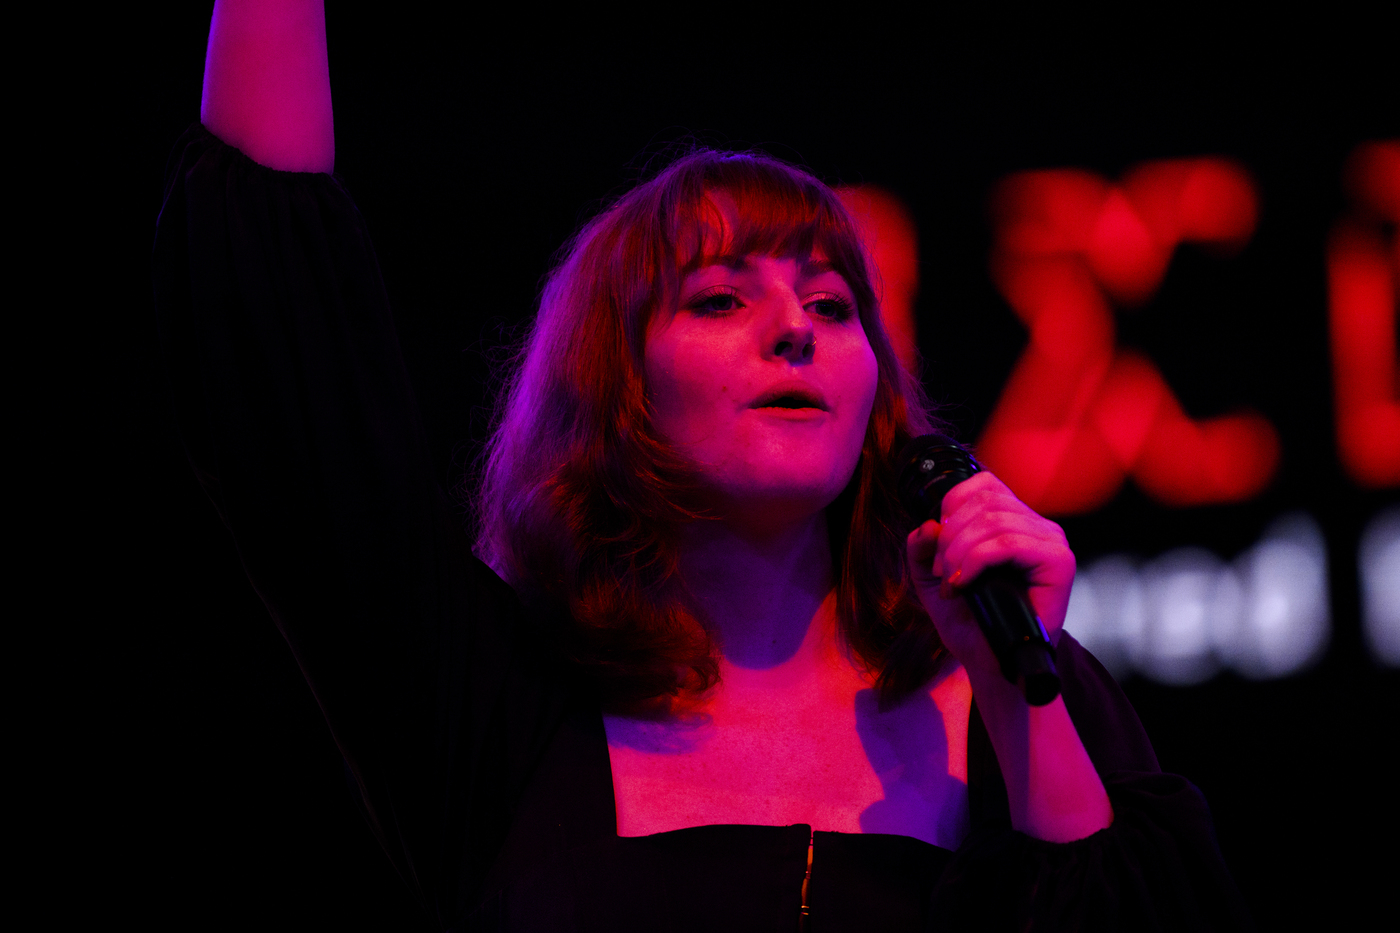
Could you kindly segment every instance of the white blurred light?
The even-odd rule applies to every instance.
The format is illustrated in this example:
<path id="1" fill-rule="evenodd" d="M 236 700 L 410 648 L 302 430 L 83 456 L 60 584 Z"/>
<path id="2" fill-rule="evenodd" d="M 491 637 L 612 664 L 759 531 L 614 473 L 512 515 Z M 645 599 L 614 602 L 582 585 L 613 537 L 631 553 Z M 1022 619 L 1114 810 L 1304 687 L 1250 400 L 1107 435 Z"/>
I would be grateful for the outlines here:
<path id="1" fill-rule="evenodd" d="M 1358 555 L 1363 604 L 1363 625 L 1367 643 L 1374 657 L 1383 663 L 1400 666 L 1400 506 L 1393 506 L 1374 517 L 1363 534 Z"/>
<path id="2" fill-rule="evenodd" d="M 1200 547 L 1176 549 L 1138 568 L 1121 554 L 1102 558 L 1077 576 L 1065 627 L 1118 677 L 1134 669 L 1160 682 L 1178 685 L 1200 683 L 1225 665 L 1251 678 L 1273 678 L 1297 672 L 1316 659 L 1326 645 L 1330 631 L 1325 544 L 1317 524 L 1307 514 L 1297 513 L 1278 519 L 1255 545 L 1230 565 Z M 1400 517 L 1391 539 L 1400 541 Z"/>
<path id="3" fill-rule="evenodd" d="M 1212 649 L 1212 630 L 1218 623 L 1214 602 L 1217 580 L 1224 569 L 1223 563 L 1207 550 L 1184 548 L 1166 554 L 1143 567 L 1146 630 L 1135 666 L 1159 682 L 1182 685 L 1201 682 L 1217 672 L 1218 664 Z"/>
<path id="4" fill-rule="evenodd" d="M 1239 557 L 1236 565 L 1245 584 L 1246 597 L 1232 666 L 1246 676 L 1256 678 L 1280 677 L 1302 669 L 1319 657 L 1330 636 L 1330 619 L 1325 541 L 1316 523 L 1304 513 L 1295 513 L 1276 520 L 1256 546 Z"/>
<path id="5" fill-rule="evenodd" d="M 1135 658 L 1140 653 L 1143 630 L 1143 605 L 1141 584 L 1134 565 L 1127 557 L 1112 555 L 1099 560 L 1087 571 L 1077 575 L 1072 591 L 1065 627 L 1117 678 L 1130 673 Z"/>

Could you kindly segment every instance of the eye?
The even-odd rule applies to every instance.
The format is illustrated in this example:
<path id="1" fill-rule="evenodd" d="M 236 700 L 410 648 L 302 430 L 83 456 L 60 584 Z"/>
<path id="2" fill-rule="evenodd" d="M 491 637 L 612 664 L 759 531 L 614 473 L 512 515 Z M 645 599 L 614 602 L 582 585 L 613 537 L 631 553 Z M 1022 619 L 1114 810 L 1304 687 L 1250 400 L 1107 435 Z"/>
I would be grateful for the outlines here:
<path id="1" fill-rule="evenodd" d="M 846 321 L 856 312 L 853 303 L 842 295 L 829 293 L 809 298 L 806 305 L 809 311 L 823 316 L 835 321 Z"/>
<path id="2" fill-rule="evenodd" d="M 687 310 L 700 314 L 720 314 L 736 310 L 743 307 L 737 292 L 728 286 L 717 286 L 703 292 L 692 299 L 686 306 Z"/>

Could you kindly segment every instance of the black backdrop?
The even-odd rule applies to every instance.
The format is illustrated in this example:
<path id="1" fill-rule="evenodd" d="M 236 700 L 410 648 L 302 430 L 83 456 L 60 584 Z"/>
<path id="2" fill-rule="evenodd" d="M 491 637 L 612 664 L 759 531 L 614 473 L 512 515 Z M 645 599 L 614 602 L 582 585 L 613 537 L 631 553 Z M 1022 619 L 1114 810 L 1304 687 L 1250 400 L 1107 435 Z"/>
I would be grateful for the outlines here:
<path id="1" fill-rule="evenodd" d="M 1149 351 L 1194 417 L 1252 404 L 1278 426 L 1284 447 L 1280 476 L 1258 500 L 1235 506 L 1166 511 L 1127 487 L 1106 509 L 1064 523 L 1081 561 L 1115 550 L 1149 556 L 1186 543 L 1236 555 L 1278 514 L 1301 507 L 1319 519 L 1329 544 L 1334 632 L 1326 658 L 1305 674 L 1258 684 L 1226 674 L 1195 688 L 1166 688 L 1135 677 L 1124 682 L 1167 768 L 1190 776 L 1212 802 L 1222 848 L 1264 928 L 1359 918 L 1393 886 L 1385 855 L 1397 829 L 1389 769 L 1400 675 L 1368 660 L 1359 631 L 1354 548 L 1365 519 L 1397 495 L 1357 490 L 1341 473 L 1332 444 L 1323 251 L 1328 226 L 1345 209 L 1341 164 L 1357 141 L 1400 134 L 1400 94 L 1380 25 L 1335 17 L 1271 35 L 1261 23 L 1175 18 L 1108 28 L 990 15 L 975 24 L 937 17 L 856 22 L 698 10 L 694 21 L 605 23 L 532 11 L 489 24 L 470 11 L 370 10 L 333 4 L 328 14 L 339 171 L 370 223 L 443 483 L 458 483 L 485 426 L 489 359 L 526 321 L 553 252 L 577 225 L 684 137 L 731 147 L 755 146 L 810 167 L 830 182 L 877 182 L 906 200 L 920 227 L 921 288 L 917 311 L 928 386 L 966 437 L 975 438 L 1026 338 L 986 276 L 988 189 L 1008 171 L 1074 165 L 1112 176 L 1142 159 L 1217 154 L 1239 158 L 1255 175 L 1262 197 L 1261 225 L 1247 250 L 1229 262 L 1184 252 L 1154 302 L 1124 325 L 1123 339 Z M 104 846 L 116 911 L 163 925 L 403 928 L 407 900 L 348 797 L 333 744 L 286 648 L 242 576 L 233 546 L 188 473 L 167 416 L 153 353 L 147 263 L 165 156 L 181 129 L 196 118 L 210 3 L 145 12 L 111 87 L 112 138 L 129 161 L 120 179 L 90 179 L 110 207 L 94 227 L 116 259 L 109 287 L 127 313 L 110 332 L 118 376 L 99 401 L 127 484 L 116 502 L 107 551 L 110 603 L 136 620 L 92 641 L 94 661 L 116 687 L 100 700 L 101 758 L 112 776 L 92 792 L 112 821 Z"/>

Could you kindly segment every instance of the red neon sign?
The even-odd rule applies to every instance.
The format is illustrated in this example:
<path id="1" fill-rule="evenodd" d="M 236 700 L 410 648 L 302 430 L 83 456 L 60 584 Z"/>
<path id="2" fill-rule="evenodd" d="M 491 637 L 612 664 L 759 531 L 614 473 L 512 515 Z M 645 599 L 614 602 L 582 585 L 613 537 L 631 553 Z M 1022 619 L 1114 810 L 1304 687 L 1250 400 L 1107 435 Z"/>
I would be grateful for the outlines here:
<path id="1" fill-rule="evenodd" d="M 1393 226 L 1400 222 L 1400 141 L 1363 144 L 1351 155 L 1346 174 L 1354 206 L 1352 215 L 1336 224 L 1330 237 L 1327 256 L 1335 411 L 1339 456 L 1349 475 L 1360 485 L 1376 488 L 1400 485 L 1400 369 L 1397 365 L 1396 333 L 1397 295 L 1400 291 L 1400 239 Z"/>
<path id="2" fill-rule="evenodd" d="M 1086 513 L 1106 503 L 1129 476 L 1152 497 L 1172 507 L 1240 501 L 1256 495 L 1273 476 L 1280 452 L 1276 431 L 1260 414 L 1245 412 L 1200 420 L 1189 418 L 1154 364 L 1141 353 L 1117 347 L 1113 306 L 1132 307 L 1148 300 L 1160 285 L 1175 248 L 1182 242 L 1204 243 L 1226 251 L 1241 248 L 1254 232 L 1258 202 L 1251 179 L 1241 168 L 1225 160 L 1207 158 L 1153 162 L 1136 167 L 1115 185 L 1087 171 L 1057 170 L 1018 173 L 1004 180 L 993 199 L 997 236 L 991 271 L 997 287 L 1030 331 L 1030 339 L 978 444 L 979 455 L 1026 503 L 1046 514 Z"/>

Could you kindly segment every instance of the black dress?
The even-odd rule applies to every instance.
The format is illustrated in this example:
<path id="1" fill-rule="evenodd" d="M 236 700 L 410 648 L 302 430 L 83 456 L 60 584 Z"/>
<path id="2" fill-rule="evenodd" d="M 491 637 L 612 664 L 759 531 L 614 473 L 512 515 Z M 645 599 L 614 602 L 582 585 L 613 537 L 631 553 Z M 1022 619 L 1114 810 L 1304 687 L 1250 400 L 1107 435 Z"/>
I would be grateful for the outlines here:
<path id="1" fill-rule="evenodd" d="M 234 538 L 248 576 L 284 634 L 323 710 L 378 838 L 425 910 L 428 927 L 445 929 L 797 931 L 810 830 L 807 826 L 706 826 L 638 838 L 617 837 L 610 765 L 600 707 L 571 669 L 531 638 L 532 627 L 511 589 L 473 557 L 458 515 L 436 484 L 370 239 L 351 199 L 332 176 L 267 170 L 196 125 L 174 150 L 155 245 L 155 296 L 170 391 L 189 460 Z M 1219 853 L 1205 801 L 1186 779 L 1162 773 L 1135 713 L 1104 669 L 1068 635 L 1056 649 L 1067 707 L 1112 800 L 1116 821 L 1092 837 L 1068 844 L 1045 843 L 1011 830 L 1004 786 L 988 736 L 974 707 L 967 741 L 972 832 L 956 853 L 901 835 L 815 833 L 808 925 L 811 931 L 961 929 L 1238 929 L 1250 922 Z"/>

